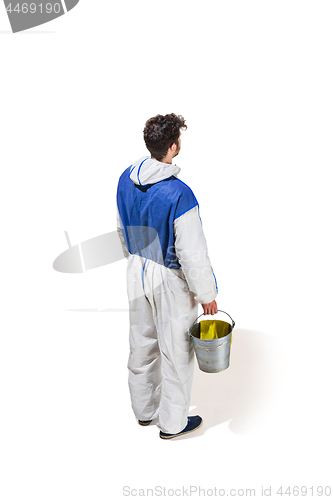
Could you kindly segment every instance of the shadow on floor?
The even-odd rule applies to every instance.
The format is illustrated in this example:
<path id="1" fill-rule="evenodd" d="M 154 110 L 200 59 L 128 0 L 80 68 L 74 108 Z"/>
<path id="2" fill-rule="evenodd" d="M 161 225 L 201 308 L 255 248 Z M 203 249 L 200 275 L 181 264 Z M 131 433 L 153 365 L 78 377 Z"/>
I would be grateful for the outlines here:
<path id="1" fill-rule="evenodd" d="M 260 424 L 264 423 L 276 403 L 279 390 L 279 371 L 283 365 L 283 349 L 274 335 L 251 330 L 234 328 L 229 367 L 218 374 L 201 372 L 196 361 L 191 399 L 191 405 L 196 407 L 190 411 L 191 415 L 199 414 L 203 419 L 203 424 L 197 431 L 176 439 L 189 439 L 201 436 L 210 428 L 228 422 L 229 429 L 234 433 L 242 435 L 253 434 L 260 430 Z"/>
<path id="2" fill-rule="evenodd" d="M 276 335 L 236 327 L 233 332 L 233 341 L 231 347 L 229 368 L 218 373 L 207 373 L 200 371 L 196 359 L 191 399 L 191 408 L 190 415 L 199 414 L 203 419 L 203 423 L 197 431 L 177 438 L 175 440 L 191 439 L 201 436 L 209 429 L 227 422 L 229 428 L 234 434 L 247 435 L 260 431 L 260 427 L 268 418 L 270 413 L 279 400 L 278 396 L 281 389 L 279 381 L 284 362 L 283 353 L 286 348 Z M 84 312 L 128 312 L 128 309 L 107 308 L 107 309 L 89 308 L 85 309 L 67 309 L 67 311 Z M 157 424 L 157 420 L 153 420 L 152 425 Z"/>

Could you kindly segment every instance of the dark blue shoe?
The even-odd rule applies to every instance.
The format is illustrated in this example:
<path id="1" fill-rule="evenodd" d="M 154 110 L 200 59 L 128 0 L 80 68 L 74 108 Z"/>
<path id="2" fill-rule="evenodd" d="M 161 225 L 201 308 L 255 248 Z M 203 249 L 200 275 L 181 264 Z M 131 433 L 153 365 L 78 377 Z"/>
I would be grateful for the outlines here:
<path id="1" fill-rule="evenodd" d="M 142 426 L 146 426 L 148 425 L 153 421 L 151 420 L 145 421 L 139 420 L 138 419 L 138 423 Z"/>
<path id="2" fill-rule="evenodd" d="M 169 439 L 183 435 L 191 432 L 199 428 L 202 423 L 202 419 L 201 417 L 197 415 L 198 416 L 189 416 L 188 419 L 188 423 L 186 427 L 180 432 L 176 434 L 170 434 L 160 431 L 160 438 L 165 439 Z"/>

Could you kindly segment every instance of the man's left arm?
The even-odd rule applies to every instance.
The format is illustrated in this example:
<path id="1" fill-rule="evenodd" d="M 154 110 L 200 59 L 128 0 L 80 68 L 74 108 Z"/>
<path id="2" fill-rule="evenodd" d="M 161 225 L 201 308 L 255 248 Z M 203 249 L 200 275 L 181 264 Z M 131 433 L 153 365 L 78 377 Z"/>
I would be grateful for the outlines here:
<path id="1" fill-rule="evenodd" d="M 124 237 L 123 233 L 122 232 L 121 226 L 119 213 L 118 206 L 117 207 L 117 230 L 118 234 L 121 244 L 124 256 L 127 258 L 129 257 L 129 252 L 128 252 Z"/>

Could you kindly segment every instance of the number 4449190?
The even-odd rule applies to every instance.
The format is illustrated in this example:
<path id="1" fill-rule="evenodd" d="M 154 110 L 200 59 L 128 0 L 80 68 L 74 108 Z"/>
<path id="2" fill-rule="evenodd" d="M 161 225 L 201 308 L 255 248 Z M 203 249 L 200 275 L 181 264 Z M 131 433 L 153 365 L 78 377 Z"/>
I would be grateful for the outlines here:
<path id="1" fill-rule="evenodd" d="M 44 12 L 49 14 L 53 12 L 57 14 L 61 12 L 61 7 L 60 3 L 47 3 L 46 5 L 33 3 L 21 3 L 23 4 L 18 3 L 12 7 L 12 3 L 9 3 L 6 9 L 9 13 L 15 12 L 18 13 L 42 13 Z"/>

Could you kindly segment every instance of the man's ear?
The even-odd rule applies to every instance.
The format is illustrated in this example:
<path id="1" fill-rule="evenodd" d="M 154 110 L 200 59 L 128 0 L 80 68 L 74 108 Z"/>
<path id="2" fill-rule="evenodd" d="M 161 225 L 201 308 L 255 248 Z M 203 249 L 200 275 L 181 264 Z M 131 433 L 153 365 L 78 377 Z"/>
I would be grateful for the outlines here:
<path id="1" fill-rule="evenodd" d="M 176 143 L 173 143 L 170 147 L 171 151 L 174 152 L 177 150 L 177 146 Z"/>

